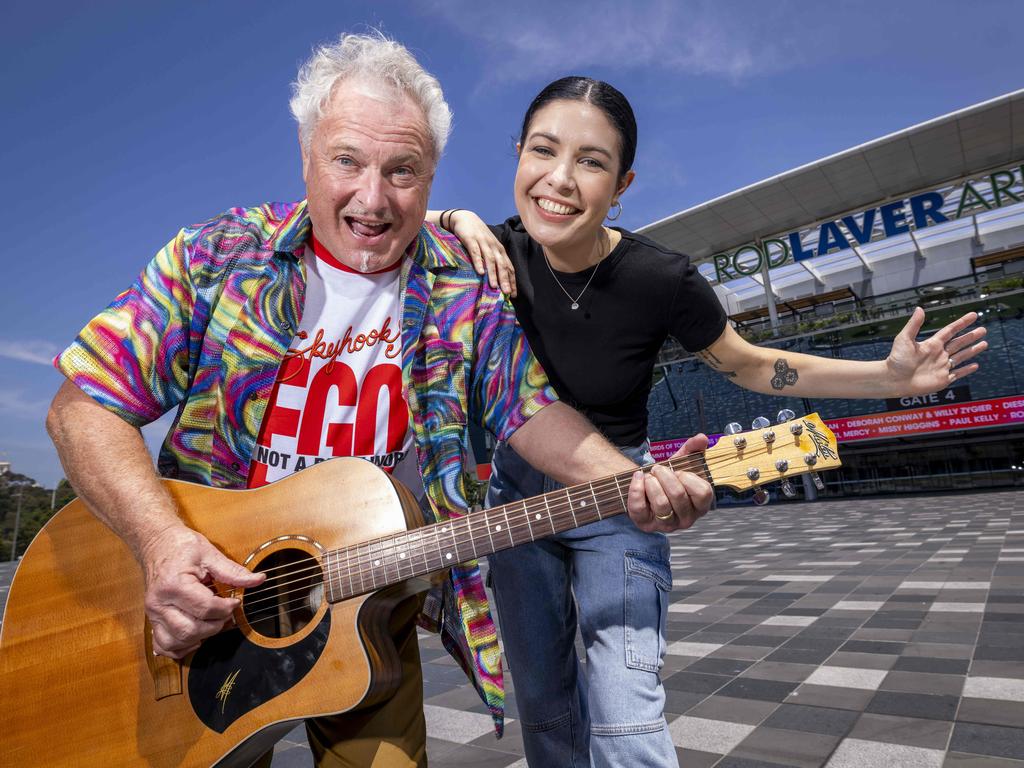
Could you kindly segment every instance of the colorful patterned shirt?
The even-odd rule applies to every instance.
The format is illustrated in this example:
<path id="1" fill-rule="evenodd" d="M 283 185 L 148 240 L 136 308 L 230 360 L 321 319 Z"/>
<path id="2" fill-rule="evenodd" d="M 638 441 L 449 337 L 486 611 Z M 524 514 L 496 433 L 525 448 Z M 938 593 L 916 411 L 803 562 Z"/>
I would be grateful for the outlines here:
<path id="1" fill-rule="evenodd" d="M 301 256 L 312 231 L 305 202 L 235 209 L 202 224 L 184 229 L 152 260 L 133 285 L 90 322 L 54 363 L 78 387 L 129 423 L 141 426 L 176 408 L 176 417 L 159 453 L 158 466 L 161 475 L 224 488 L 244 488 L 256 440 L 278 369 L 302 317 L 305 283 Z M 467 449 L 467 419 L 473 419 L 503 440 L 556 397 L 529 348 L 509 303 L 476 274 L 455 237 L 426 224 L 406 254 L 401 278 L 403 390 L 412 412 L 418 463 L 435 520 L 464 514 L 467 506 L 463 472 Z M 444 595 L 443 641 L 470 676 L 493 715 L 499 735 L 502 729 L 503 699 L 500 653 L 477 562 L 454 566 Z"/>

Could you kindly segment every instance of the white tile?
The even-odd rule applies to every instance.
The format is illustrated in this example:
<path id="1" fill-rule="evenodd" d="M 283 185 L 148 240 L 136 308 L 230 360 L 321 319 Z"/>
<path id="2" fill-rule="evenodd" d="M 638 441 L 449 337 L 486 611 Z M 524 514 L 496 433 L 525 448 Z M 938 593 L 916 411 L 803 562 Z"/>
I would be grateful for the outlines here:
<path id="1" fill-rule="evenodd" d="M 930 749 L 856 739 L 846 738 L 840 744 L 827 764 L 825 768 L 877 768 L 881 766 L 891 766 L 895 768 L 941 768 L 945 755 L 944 750 Z"/>
<path id="2" fill-rule="evenodd" d="M 987 591 L 990 587 L 990 581 L 976 581 L 972 582 L 964 581 L 950 581 L 943 583 L 943 589 L 978 590 Z"/>
<path id="3" fill-rule="evenodd" d="M 681 716 L 669 724 L 669 732 L 674 745 L 681 748 L 723 755 L 727 754 L 748 736 L 757 726 L 702 718 Z"/>
<path id="4" fill-rule="evenodd" d="M 794 616 L 780 615 L 768 618 L 760 624 L 764 626 L 807 626 L 818 619 L 814 616 Z"/>
<path id="5" fill-rule="evenodd" d="M 869 690 L 877 690 L 888 673 L 888 670 L 865 669 L 849 667 L 831 666 L 820 666 L 803 682 L 810 684 Z"/>
<path id="6" fill-rule="evenodd" d="M 836 603 L 831 610 L 854 610 L 858 611 L 865 610 L 876 611 L 884 605 L 884 601 L 869 601 L 843 600 Z"/>
<path id="7" fill-rule="evenodd" d="M 436 705 L 424 704 L 424 710 L 428 736 L 446 741 L 466 744 L 486 734 L 493 732 L 493 720 L 490 715 L 453 709 Z"/>
<path id="8" fill-rule="evenodd" d="M 673 603 L 669 606 L 668 610 L 672 613 L 696 613 L 709 606 L 706 604 Z"/>
<path id="9" fill-rule="evenodd" d="M 827 567 L 831 566 L 838 567 L 858 566 L 862 561 L 812 561 L 799 563 L 801 567 Z"/>
<path id="10" fill-rule="evenodd" d="M 836 548 L 868 547 L 872 547 L 877 546 L 879 542 L 838 542 L 830 545 L 831 547 Z"/>
<path id="11" fill-rule="evenodd" d="M 667 649 L 667 654 L 676 655 L 698 657 L 703 657 L 723 647 L 722 644 L 677 641 L 670 644 Z"/>
<path id="12" fill-rule="evenodd" d="M 673 579 L 673 586 L 676 587 L 687 586 L 697 582 L 697 580 L 693 579 Z"/>
<path id="13" fill-rule="evenodd" d="M 898 585 L 896 589 L 904 589 L 937 590 L 945 586 L 945 582 L 923 581 L 905 581 Z"/>
<path id="14" fill-rule="evenodd" d="M 776 574 L 772 575 L 766 575 L 760 579 L 763 581 L 818 582 L 824 582 L 832 579 L 835 575 L 820 575 L 798 574 Z"/>
<path id="15" fill-rule="evenodd" d="M 1013 678 L 991 677 L 972 677 L 968 676 L 961 696 L 967 697 L 1020 702 L 1024 700 L 1024 680 Z"/>
<path id="16" fill-rule="evenodd" d="M 973 613 L 983 613 L 985 608 L 985 603 L 947 602 L 934 602 L 930 607 L 931 612 Z"/>

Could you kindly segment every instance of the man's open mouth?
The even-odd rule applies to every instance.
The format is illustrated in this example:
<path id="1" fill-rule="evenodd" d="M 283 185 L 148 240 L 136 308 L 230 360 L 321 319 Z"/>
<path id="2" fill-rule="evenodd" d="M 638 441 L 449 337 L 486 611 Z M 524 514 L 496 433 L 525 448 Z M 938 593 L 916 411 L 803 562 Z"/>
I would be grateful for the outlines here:
<path id="1" fill-rule="evenodd" d="M 378 237 L 386 232 L 391 226 L 391 222 L 375 222 L 370 220 L 352 217 L 345 217 L 346 222 L 353 233 L 360 238 L 367 238 L 372 239 Z"/>

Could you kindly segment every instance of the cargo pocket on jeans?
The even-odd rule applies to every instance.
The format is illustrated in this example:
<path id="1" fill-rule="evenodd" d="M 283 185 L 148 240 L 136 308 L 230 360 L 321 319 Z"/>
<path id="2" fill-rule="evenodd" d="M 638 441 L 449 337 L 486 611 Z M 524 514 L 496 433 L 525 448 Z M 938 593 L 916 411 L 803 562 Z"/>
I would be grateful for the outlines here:
<path id="1" fill-rule="evenodd" d="M 665 650 L 663 642 L 664 637 L 669 593 L 671 589 L 671 569 L 669 564 L 648 552 L 630 550 L 625 553 L 625 659 L 627 667 L 657 673 L 661 667 Z"/>

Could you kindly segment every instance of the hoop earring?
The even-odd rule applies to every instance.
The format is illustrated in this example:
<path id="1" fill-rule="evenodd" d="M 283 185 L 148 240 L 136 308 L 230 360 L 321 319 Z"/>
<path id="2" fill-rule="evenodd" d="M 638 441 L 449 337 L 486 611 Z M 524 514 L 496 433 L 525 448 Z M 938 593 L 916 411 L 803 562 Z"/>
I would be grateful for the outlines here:
<path id="1" fill-rule="evenodd" d="M 622 211 L 622 206 L 620 201 L 615 201 L 614 204 L 618 209 L 615 215 L 613 216 L 609 214 L 605 217 L 610 221 L 614 221 L 618 220 L 621 215 Z"/>

